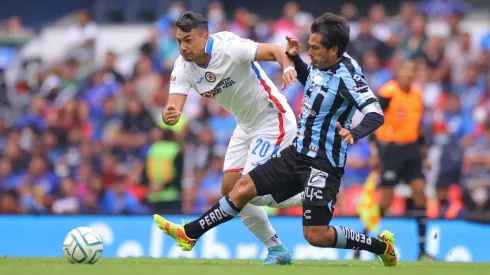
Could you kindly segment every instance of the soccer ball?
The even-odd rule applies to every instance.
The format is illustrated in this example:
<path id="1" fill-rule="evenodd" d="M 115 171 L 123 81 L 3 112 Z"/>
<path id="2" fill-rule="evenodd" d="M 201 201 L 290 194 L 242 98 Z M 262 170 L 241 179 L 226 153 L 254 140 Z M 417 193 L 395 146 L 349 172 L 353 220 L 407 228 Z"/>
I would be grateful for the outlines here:
<path id="1" fill-rule="evenodd" d="M 79 227 L 70 231 L 66 236 L 64 240 L 63 246 L 63 250 L 64 256 L 70 263 L 76 263 L 93 264 L 97 262 L 100 258 L 103 250 L 103 243 L 101 238 L 92 228 L 84 227 Z"/>

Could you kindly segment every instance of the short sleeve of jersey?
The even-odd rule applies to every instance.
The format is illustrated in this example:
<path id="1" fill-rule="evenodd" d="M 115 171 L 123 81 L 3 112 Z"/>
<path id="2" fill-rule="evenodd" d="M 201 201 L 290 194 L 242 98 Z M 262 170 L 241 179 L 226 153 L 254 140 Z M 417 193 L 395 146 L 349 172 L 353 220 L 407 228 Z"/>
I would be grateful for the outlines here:
<path id="1" fill-rule="evenodd" d="M 236 35 L 230 35 L 227 42 L 225 52 L 230 58 L 236 62 L 242 63 L 254 61 L 258 49 L 259 43 L 248 39 L 242 38 Z"/>
<path id="2" fill-rule="evenodd" d="M 361 110 L 368 105 L 372 103 L 378 102 L 376 97 L 368 85 L 363 76 L 355 73 L 353 74 L 346 70 L 345 72 L 342 71 L 338 73 L 338 77 L 340 77 L 339 86 L 339 91 L 341 95 L 355 105 L 358 110 Z"/>
<path id="3" fill-rule="evenodd" d="M 184 71 L 184 65 L 182 61 L 182 57 L 179 57 L 176 61 L 174 67 L 174 68 L 171 74 L 169 89 L 169 94 L 177 94 L 188 95 L 189 92 L 191 87 L 188 78 L 187 74 Z"/>

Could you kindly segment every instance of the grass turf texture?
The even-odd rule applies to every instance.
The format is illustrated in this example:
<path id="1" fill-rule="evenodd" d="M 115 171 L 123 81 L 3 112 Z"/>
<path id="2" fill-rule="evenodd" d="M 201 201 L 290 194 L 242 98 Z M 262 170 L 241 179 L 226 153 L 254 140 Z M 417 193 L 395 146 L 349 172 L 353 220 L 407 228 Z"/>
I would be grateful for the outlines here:
<path id="1" fill-rule="evenodd" d="M 132 258 L 126 259 L 102 259 L 94 265 L 69 264 L 65 258 L 17 258 L 1 257 L 0 262 L 0 275 L 26 275 L 30 274 L 43 275 L 132 275 L 163 274 L 170 275 L 217 275 L 221 274 L 244 275 L 322 275 L 328 274 L 357 275 L 379 275 L 384 274 L 409 275 L 418 274 L 422 275 L 437 274 L 451 275 L 470 274 L 490 274 L 490 263 L 455 263 L 433 262 L 401 262 L 398 266 L 390 268 L 384 267 L 378 262 L 348 261 L 294 261 L 293 265 L 287 266 L 270 266 L 266 267 L 260 266 L 260 261 L 234 260 L 203 260 Z"/>

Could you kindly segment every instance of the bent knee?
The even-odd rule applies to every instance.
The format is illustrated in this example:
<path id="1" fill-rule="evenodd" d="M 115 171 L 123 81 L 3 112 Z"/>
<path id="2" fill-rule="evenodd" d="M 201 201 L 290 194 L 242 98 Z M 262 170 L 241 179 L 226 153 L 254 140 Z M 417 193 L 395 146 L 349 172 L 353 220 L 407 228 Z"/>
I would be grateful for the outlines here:
<path id="1" fill-rule="evenodd" d="M 335 233 L 333 228 L 329 226 L 306 226 L 303 230 L 304 237 L 310 245 L 318 247 L 333 247 L 335 243 Z"/>
<path id="2" fill-rule="evenodd" d="M 239 194 L 249 197 L 253 197 L 256 196 L 256 190 L 255 185 L 252 179 L 248 176 L 246 176 L 238 181 L 233 189 L 233 191 L 235 191 Z"/>
<path id="3" fill-rule="evenodd" d="M 223 196 L 225 196 L 229 194 L 234 187 L 237 182 L 238 181 L 239 181 L 242 175 L 241 172 L 230 172 L 224 174 L 222 183 L 221 192 Z"/>

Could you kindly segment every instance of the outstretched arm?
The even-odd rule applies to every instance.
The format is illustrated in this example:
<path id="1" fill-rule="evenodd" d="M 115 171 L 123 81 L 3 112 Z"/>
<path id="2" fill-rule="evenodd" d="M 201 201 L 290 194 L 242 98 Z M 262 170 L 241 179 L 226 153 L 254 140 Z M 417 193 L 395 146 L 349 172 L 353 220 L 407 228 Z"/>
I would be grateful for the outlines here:
<path id="1" fill-rule="evenodd" d="M 244 39 L 236 36 L 230 38 L 230 42 L 227 46 L 227 53 L 231 58 L 237 62 L 269 61 L 276 61 L 280 64 L 284 74 L 282 78 L 283 82 L 282 90 L 288 85 L 290 85 L 296 80 L 297 76 L 294 64 L 286 55 L 285 49 L 279 46 L 263 43 L 258 43 L 248 39 Z"/>

